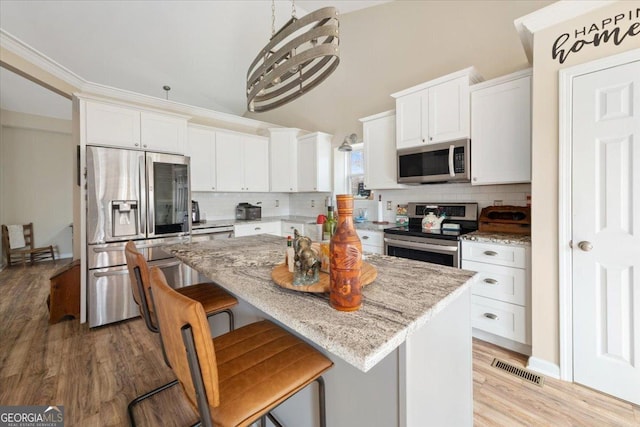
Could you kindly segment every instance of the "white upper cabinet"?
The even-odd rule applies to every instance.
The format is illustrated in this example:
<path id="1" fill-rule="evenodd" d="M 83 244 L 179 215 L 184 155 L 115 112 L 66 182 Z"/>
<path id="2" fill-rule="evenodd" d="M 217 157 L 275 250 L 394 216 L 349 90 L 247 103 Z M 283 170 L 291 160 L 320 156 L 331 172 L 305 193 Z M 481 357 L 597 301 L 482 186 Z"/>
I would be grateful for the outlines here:
<path id="1" fill-rule="evenodd" d="M 332 170 L 331 163 L 332 159 L 331 144 L 331 135 L 319 132 L 299 137 L 298 142 L 298 192 L 328 192 L 332 191 Z"/>
<path id="2" fill-rule="evenodd" d="M 215 151 L 216 133 L 214 129 L 191 125 L 188 128 L 188 135 L 185 154 L 190 157 L 191 183 L 191 187 L 192 191 L 216 191 L 216 172 Z"/>
<path id="3" fill-rule="evenodd" d="M 131 107 L 90 100 L 85 100 L 84 116 L 87 144 L 115 146 L 133 149 L 141 149 L 174 153 L 183 153 L 185 148 L 187 125 L 187 117 L 142 110 Z"/>
<path id="4" fill-rule="evenodd" d="M 531 70 L 525 70 L 520 72 L 482 83 L 471 87 L 471 167 L 472 185 L 482 185 L 531 182 Z"/>
<path id="5" fill-rule="evenodd" d="M 396 149 L 415 147 L 425 144 L 436 143 L 470 137 L 469 122 L 469 85 L 482 80 L 474 67 L 465 69 L 391 95 L 396 99 Z"/>
<path id="6" fill-rule="evenodd" d="M 260 192 L 269 191 L 269 166 L 267 161 L 269 154 L 269 144 L 267 138 L 251 135 L 218 131 L 216 135 L 216 155 L 215 153 L 217 191 L 237 192 L 241 191 Z"/>
<path id="7" fill-rule="evenodd" d="M 187 129 L 187 121 L 183 118 L 178 118 L 162 114 L 147 112 L 141 112 L 141 140 L 142 148 L 157 151 L 164 151 L 174 153 L 184 152 Z"/>
<path id="8" fill-rule="evenodd" d="M 300 129 L 280 128 L 273 128 L 268 130 L 270 131 L 270 184 L 272 192 L 293 192 L 297 191 L 298 160 L 297 153 L 298 142 L 297 137 Z"/>
<path id="9" fill-rule="evenodd" d="M 140 143 L 140 112 L 141 111 L 116 105 L 87 101 L 85 104 L 85 114 L 86 140 L 88 144 L 103 145 L 111 145 L 129 148 L 141 148 Z"/>
<path id="10" fill-rule="evenodd" d="M 395 141 L 396 137 L 396 118 L 395 111 L 391 110 L 386 112 L 360 119 L 363 125 L 364 158 L 365 164 L 365 171 L 364 184 L 367 189 L 387 189 L 404 188 L 405 186 L 397 183 L 397 166 L 396 145 Z"/>

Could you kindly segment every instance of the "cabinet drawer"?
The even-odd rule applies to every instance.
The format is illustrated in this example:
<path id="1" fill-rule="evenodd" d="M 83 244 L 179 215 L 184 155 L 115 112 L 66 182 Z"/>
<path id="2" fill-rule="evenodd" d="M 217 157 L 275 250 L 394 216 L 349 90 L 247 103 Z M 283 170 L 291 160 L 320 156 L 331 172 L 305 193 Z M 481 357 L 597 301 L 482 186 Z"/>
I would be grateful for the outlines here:
<path id="1" fill-rule="evenodd" d="M 478 272 L 474 279 L 472 287 L 472 294 L 483 296 L 520 305 L 528 305 L 529 299 L 529 282 L 527 279 L 526 271 L 522 269 L 464 260 L 460 268 Z"/>
<path id="2" fill-rule="evenodd" d="M 303 223 L 298 223 L 292 222 L 282 221 L 281 230 L 281 235 L 284 237 L 291 236 L 293 239 L 294 235 L 294 229 L 297 229 L 301 235 L 307 235 L 305 232 L 305 228 Z M 310 235 L 309 237 L 313 239 Z"/>
<path id="3" fill-rule="evenodd" d="M 471 299 L 472 303 L 471 311 L 472 327 L 521 343 L 527 344 L 531 343 L 529 328 L 527 323 L 528 315 L 525 308 L 521 306 L 494 300 L 480 296 L 472 295 Z"/>
<path id="4" fill-rule="evenodd" d="M 365 244 L 362 244 L 362 248 L 363 252 L 368 252 L 376 254 L 383 254 L 383 246 L 381 245 L 377 246 Z"/>
<path id="5" fill-rule="evenodd" d="M 234 225 L 234 231 L 235 237 L 239 237 L 252 235 L 265 234 L 270 234 L 280 236 L 281 228 L 280 221 L 276 222 L 261 222 L 257 221 L 246 224 L 238 224 Z"/>
<path id="6" fill-rule="evenodd" d="M 374 246 L 383 246 L 383 233 L 378 231 L 373 231 L 356 229 L 357 233 L 363 245 Z"/>
<path id="7" fill-rule="evenodd" d="M 498 244 L 477 242 L 462 241 L 462 260 L 475 261 L 511 267 L 523 268 L 527 267 L 527 248 L 519 246 L 511 246 Z"/>

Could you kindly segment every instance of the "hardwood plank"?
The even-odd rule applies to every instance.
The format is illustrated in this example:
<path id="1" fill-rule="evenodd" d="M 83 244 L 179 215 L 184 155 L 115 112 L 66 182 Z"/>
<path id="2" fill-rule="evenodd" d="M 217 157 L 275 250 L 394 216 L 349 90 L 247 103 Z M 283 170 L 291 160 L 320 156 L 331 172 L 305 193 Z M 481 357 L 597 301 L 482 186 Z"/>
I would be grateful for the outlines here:
<path id="1" fill-rule="evenodd" d="M 128 426 L 127 405 L 132 398 L 174 379 L 173 373 L 164 363 L 157 334 L 148 332 L 142 320 L 137 319 L 90 330 L 76 319 L 49 325 L 45 301 L 49 290 L 49 278 L 65 261 L 55 263 L 38 263 L 33 266 L 6 269 L 0 272 L 0 342 L 0 405 L 65 405 L 66 426 Z M 640 426 L 640 407 L 579 385 L 546 378 L 544 387 L 539 387 L 490 366 L 494 357 L 525 368 L 527 357 L 478 340 L 473 341 L 473 355 L 474 425 L 479 426 Z M 178 385 L 144 401 L 136 409 L 135 414 L 138 426 L 186 426 L 194 423 L 197 417 Z"/>

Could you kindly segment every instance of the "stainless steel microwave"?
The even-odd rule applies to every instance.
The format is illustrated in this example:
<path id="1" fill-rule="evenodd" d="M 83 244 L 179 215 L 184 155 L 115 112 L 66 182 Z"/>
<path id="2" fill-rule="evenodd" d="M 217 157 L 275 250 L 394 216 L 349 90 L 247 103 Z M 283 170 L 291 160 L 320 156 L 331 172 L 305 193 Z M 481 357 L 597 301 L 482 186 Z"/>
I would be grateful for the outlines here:
<path id="1" fill-rule="evenodd" d="M 448 182 L 470 182 L 470 139 L 463 139 L 444 143 L 430 144 L 397 150 L 398 183 L 413 184 Z"/>

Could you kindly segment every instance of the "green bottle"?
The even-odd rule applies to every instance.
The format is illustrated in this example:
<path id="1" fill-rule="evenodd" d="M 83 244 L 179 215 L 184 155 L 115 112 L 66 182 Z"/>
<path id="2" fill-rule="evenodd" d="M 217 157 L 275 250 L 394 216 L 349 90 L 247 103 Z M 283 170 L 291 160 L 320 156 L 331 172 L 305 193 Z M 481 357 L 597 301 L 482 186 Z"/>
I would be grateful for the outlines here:
<path id="1" fill-rule="evenodd" d="M 335 232 L 337 221 L 334 216 L 333 206 L 328 206 L 327 216 L 327 220 L 325 222 L 323 226 L 323 240 L 330 240 Z"/>

